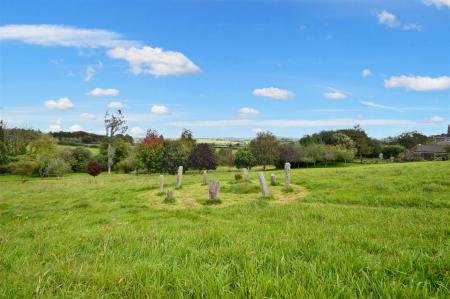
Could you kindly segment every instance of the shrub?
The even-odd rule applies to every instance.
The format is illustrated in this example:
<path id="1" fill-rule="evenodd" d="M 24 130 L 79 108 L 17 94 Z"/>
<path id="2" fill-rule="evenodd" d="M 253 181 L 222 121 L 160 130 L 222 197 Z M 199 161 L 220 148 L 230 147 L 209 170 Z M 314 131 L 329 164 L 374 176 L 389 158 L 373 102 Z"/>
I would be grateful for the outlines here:
<path id="1" fill-rule="evenodd" d="M 250 168 L 256 165 L 256 160 L 252 153 L 248 147 L 240 149 L 236 152 L 235 159 L 235 164 L 237 168 Z"/>
<path id="2" fill-rule="evenodd" d="M 22 178 L 28 177 L 33 175 L 33 174 L 37 172 L 38 165 L 37 162 L 29 160 L 20 160 L 18 161 L 10 164 L 10 169 L 11 173 L 22 176 Z"/>
<path id="3" fill-rule="evenodd" d="M 45 172 L 47 176 L 54 176 L 61 177 L 70 172 L 71 169 L 69 164 L 65 162 L 60 158 L 55 158 L 57 159 L 51 159 L 48 164 Z"/>
<path id="4" fill-rule="evenodd" d="M 241 180 L 243 179 L 243 178 L 241 174 L 235 174 L 234 178 L 235 176 L 235 180 L 238 180 L 236 181 Z"/>
<path id="5" fill-rule="evenodd" d="M 74 161 L 72 168 L 73 171 L 78 172 L 85 172 L 87 169 L 87 165 L 88 161 L 92 158 L 92 154 L 91 151 L 84 147 L 78 147 L 72 150 L 71 150 Z"/>
<path id="6" fill-rule="evenodd" d="M 88 174 L 94 177 L 94 178 L 101 173 L 102 169 L 102 166 L 98 163 L 94 161 L 89 161 L 88 165 L 87 166 L 87 170 Z"/>
<path id="7" fill-rule="evenodd" d="M 189 166 L 194 169 L 216 169 L 217 165 L 217 159 L 214 150 L 211 145 L 204 143 L 200 143 L 195 146 L 190 156 L 189 161 Z"/>

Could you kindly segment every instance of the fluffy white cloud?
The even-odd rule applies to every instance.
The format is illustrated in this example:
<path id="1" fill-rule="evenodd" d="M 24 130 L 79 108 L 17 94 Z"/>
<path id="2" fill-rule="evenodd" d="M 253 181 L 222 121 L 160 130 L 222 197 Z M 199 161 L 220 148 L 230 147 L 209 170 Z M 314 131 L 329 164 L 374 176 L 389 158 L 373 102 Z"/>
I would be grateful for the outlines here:
<path id="1" fill-rule="evenodd" d="M 255 96 L 267 97 L 279 100 L 291 98 L 295 95 L 294 94 L 293 92 L 286 89 L 282 89 L 274 87 L 269 87 L 267 88 L 261 88 L 253 90 L 252 95 Z"/>
<path id="2" fill-rule="evenodd" d="M 423 4 L 424 3 L 429 6 L 432 5 L 433 5 L 439 8 L 445 7 L 449 7 L 450 9 L 450 0 L 423 0 Z"/>
<path id="3" fill-rule="evenodd" d="M 347 95 L 345 93 L 338 91 L 330 91 L 323 94 L 325 98 L 332 100 L 341 100 L 347 98 Z"/>
<path id="4" fill-rule="evenodd" d="M 239 109 L 239 113 L 241 117 L 246 117 L 250 116 L 259 115 L 260 113 L 261 112 L 253 108 L 247 107 L 243 107 Z"/>
<path id="5" fill-rule="evenodd" d="M 49 100 L 44 102 L 44 106 L 48 109 L 55 110 L 62 110 L 69 109 L 74 107 L 74 105 L 70 100 L 69 98 L 65 97 L 64 97 L 57 100 Z"/>
<path id="6" fill-rule="evenodd" d="M 365 68 L 362 72 L 362 76 L 364 77 L 368 77 L 372 75 L 372 74 L 371 70 L 366 68 L 366 70 Z"/>
<path id="7" fill-rule="evenodd" d="M 130 132 L 132 136 L 138 136 L 142 135 L 143 132 L 144 134 L 144 129 L 140 127 L 136 126 L 138 127 L 134 127 L 130 129 Z"/>
<path id="8" fill-rule="evenodd" d="M 88 82 L 89 81 L 92 79 L 96 71 L 102 68 L 103 68 L 103 64 L 100 60 L 97 64 L 93 65 L 86 66 L 88 67 L 86 69 L 84 81 Z"/>
<path id="9" fill-rule="evenodd" d="M 94 89 L 86 94 L 89 96 L 97 96 L 95 97 L 103 96 L 107 96 L 111 97 L 118 96 L 119 94 L 119 90 L 117 89 L 109 88 L 111 89 L 94 88 Z"/>
<path id="10" fill-rule="evenodd" d="M 84 130 L 80 125 L 76 124 L 74 125 L 73 125 L 69 127 L 69 131 L 74 132 L 80 131 L 84 131 Z"/>
<path id="11" fill-rule="evenodd" d="M 384 86 L 387 88 L 405 88 L 417 91 L 423 91 L 444 90 L 450 88 L 450 77 L 444 76 L 434 78 L 425 76 L 407 76 L 404 75 L 400 76 L 393 76 L 388 79 L 384 80 Z"/>
<path id="12" fill-rule="evenodd" d="M 158 115 L 169 115 L 170 113 L 169 108 L 163 105 L 153 105 L 151 108 L 151 113 Z"/>
<path id="13" fill-rule="evenodd" d="M 425 121 L 426 123 L 435 124 L 441 124 L 445 122 L 446 120 L 445 118 L 438 116 L 434 116 L 430 118 Z"/>
<path id="14" fill-rule="evenodd" d="M 410 23 L 402 24 L 393 13 L 383 10 L 377 14 L 378 21 L 379 23 L 384 25 L 389 28 L 393 28 L 406 30 L 410 30 L 423 31 L 424 27 L 418 24 L 412 23 Z"/>
<path id="15" fill-rule="evenodd" d="M 84 113 L 80 114 L 80 116 L 82 119 L 89 120 L 95 120 L 96 118 L 97 117 L 93 114 L 89 113 Z"/>
<path id="16" fill-rule="evenodd" d="M 295 119 L 291 120 L 287 119 L 265 120 L 237 119 L 231 119 L 229 120 L 217 120 L 195 121 L 178 121 L 169 123 L 170 126 L 179 128 L 192 127 L 208 127 L 206 128 L 215 127 L 263 127 L 267 128 L 274 127 L 349 127 L 358 124 L 362 126 L 396 126 L 415 125 L 418 123 L 410 120 L 392 119 L 321 119 L 315 120 Z"/>
<path id="17" fill-rule="evenodd" d="M 54 124 L 50 124 L 47 131 L 50 132 L 56 132 L 61 131 L 62 128 L 61 125 L 62 122 L 61 119 L 57 119 L 55 123 Z"/>
<path id="18" fill-rule="evenodd" d="M 139 48 L 135 47 L 128 48 L 118 47 L 110 50 L 106 53 L 112 58 L 125 60 L 129 63 L 131 72 L 136 75 L 141 74 L 149 74 L 157 76 L 174 75 L 179 75 L 192 74 L 201 72 L 201 69 L 197 66 L 182 53 L 174 51 L 166 51 L 160 48 L 154 48 L 147 46 Z"/>
<path id="19" fill-rule="evenodd" d="M 122 104 L 123 103 L 116 101 L 112 101 L 114 102 L 110 102 L 107 107 L 113 109 L 122 109 L 126 107 Z"/>
<path id="20" fill-rule="evenodd" d="M 127 47 L 139 45 L 139 42 L 123 40 L 120 34 L 111 31 L 95 29 L 85 29 L 59 25 L 48 25 L 44 24 L 40 25 L 14 25 L 8 25 L 0 26 L 0 40 L 14 40 L 26 43 L 44 46 L 51 46 L 99 48 L 100 47 L 110 48 L 117 47 Z"/>

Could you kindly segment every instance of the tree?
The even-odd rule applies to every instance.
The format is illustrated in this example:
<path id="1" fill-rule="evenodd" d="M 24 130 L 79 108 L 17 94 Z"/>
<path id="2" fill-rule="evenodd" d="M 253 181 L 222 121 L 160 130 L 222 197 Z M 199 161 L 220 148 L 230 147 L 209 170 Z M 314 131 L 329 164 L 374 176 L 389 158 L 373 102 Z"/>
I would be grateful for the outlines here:
<path id="1" fill-rule="evenodd" d="M 45 155 L 52 155 L 56 154 L 57 150 L 57 143 L 56 141 L 51 135 L 47 134 L 42 134 L 40 137 L 34 140 L 29 144 L 30 152 L 31 155 L 37 157 Z"/>
<path id="2" fill-rule="evenodd" d="M 347 164 L 347 161 L 352 161 L 354 158 L 356 153 L 356 149 L 352 148 L 346 148 L 345 146 L 341 145 L 336 145 L 334 151 L 335 149 L 336 159 L 338 161 L 344 161 L 345 165 Z"/>
<path id="3" fill-rule="evenodd" d="M 278 141 L 276 137 L 272 133 L 267 131 L 268 132 L 259 132 L 255 138 L 250 143 L 250 147 L 253 154 L 258 164 L 263 165 L 263 168 L 265 171 L 266 165 L 274 164 L 278 157 Z"/>
<path id="4" fill-rule="evenodd" d="M 5 139 L 4 124 L 2 120 L 0 120 L 0 166 L 3 165 L 7 164 L 8 160 L 8 155 L 6 143 Z"/>
<path id="5" fill-rule="evenodd" d="M 279 168 L 283 168 L 285 163 L 288 162 L 291 164 L 291 167 L 298 167 L 300 163 L 299 148 L 300 146 L 291 142 L 289 143 L 281 144 L 279 147 L 278 161 L 277 159 L 276 163 L 276 167 Z"/>
<path id="6" fill-rule="evenodd" d="M 179 166 L 187 166 L 189 158 L 190 153 L 186 151 L 185 146 L 178 140 L 165 140 L 163 147 L 163 153 L 161 158 L 158 164 L 158 170 L 161 172 L 167 172 L 171 174 L 175 174 Z"/>
<path id="7" fill-rule="evenodd" d="M 236 153 L 234 162 L 237 168 L 247 168 L 251 169 L 253 167 L 257 164 L 256 159 L 253 155 L 249 147 L 246 147 L 239 149 Z"/>
<path id="8" fill-rule="evenodd" d="M 73 157 L 72 170 L 76 172 L 86 172 L 87 166 L 88 161 L 90 161 L 92 157 L 92 155 L 91 151 L 84 147 L 75 147 L 77 148 L 71 150 L 72 156 Z"/>
<path id="9" fill-rule="evenodd" d="M 231 148 L 220 148 L 217 154 L 218 160 L 218 164 L 223 166 L 227 166 L 231 167 L 234 166 L 234 157 L 233 152 Z"/>
<path id="10" fill-rule="evenodd" d="M 337 131 L 343 133 L 352 139 L 355 144 L 355 146 L 357 150 L 357 154 L 360 158 L 361 164 L 363 161 L 363 156 L 366 155 L 370 154 L 372 149 L 370 146 L 369 138 L 366 133 L 359 125 L 355 125 L 352 129 L 345 129 Z"/>
<path id="11" fill-rule="evenodd" d="M 194 146 L 193 150 L 190 155 L 188 164 L 190 168 L 197 169 L 205 169 L 207 170 L 212 169 L 216 169 L 217 165 L 217 158 L 215 154 L 214 148 L 210 145 L 206 143 L 201 143 Z"/>
<path id="12" fill-rule="evenodd" d="M 22 181 L 25 182 L 25 178 L 30 176 L 35 172 L 38 167 L 37 163 L 35 161 L 29 160 L 21 159 L 18 161 L 10 164 L 10 169 L 11 173 L 22 176 Z"/>
<path id="13" fill-rule="evenodd" d="M 394 157 L 398 157 L 398 155 L 405 151 L 405 148 L 401 145 L 386 145 L 381 148 L 381 152 L 383 153 L 383 157 L 388 159 L 389 158 Z"/>
<path id="14" fill-rule="evenodd" d="M 158 163 L 161 159 L 163 155 L 163 148 L 164 140 L 163 136 L 158 133 L 157 131 L 153 130 L 148 130 L 146 136 L 140 143 L 138 146 L 137 155 L 138 158 L 146 168 L 149 174 L 152 170 L 157 170 Z"/>
<path id="15" fill-rule="evenodd" d="M 396 137 L 394 139 L 395 142 L 401 145 L 407 149 L 411 149 L 417 145 L 422 144 L 426 144 L 430 142 L 431 140 L 430 138 L 416 131 L 411 131 L 413 132 L 407 132 L 403 133 Z"/>
<path id="16" fill-rule="evenodd" d="M 94 161 L 89 161 L 87 166 L 87 170 L 88 174 L 94 177 L 94 178 L 100 174 L 102 170 L 102 168 L 100 164 Z"/>
<path id="17" fill-rule="evenodd" d="M 114 159 L 116 148 L 114 143 L 116 134 L 123 134 L 127 131 L 128 127 L 125 125 L 126 121 L 120 109 L 117 111 L 117 115 L 111 114 L 107 111 L 105 114 L 104 121 L 106 134 L 107 144 L 107 160 L 108 174 L 110 174 L 112 166 L 114 163 Z"/>
<path id="18" fill-rule="evenodd" d="M 54 176 L 61 177 L 70 172 L 70 165 L 58 157 L 59 158 L 54 158 L 49 161 L 47 166 L 45 170 L 45 176 Z"/>

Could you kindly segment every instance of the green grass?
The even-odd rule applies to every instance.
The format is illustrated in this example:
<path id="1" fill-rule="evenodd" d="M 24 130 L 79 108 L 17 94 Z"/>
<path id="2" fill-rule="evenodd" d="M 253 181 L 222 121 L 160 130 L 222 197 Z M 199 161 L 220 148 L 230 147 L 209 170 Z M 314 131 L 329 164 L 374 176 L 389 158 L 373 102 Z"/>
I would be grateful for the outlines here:
<path id="1" fill-rule="evenodd" d="M 183 179 L 183 189 L 174 191 L 175 203 L 165 204 L 163 196 L 159 196 L 159 175 L 143 176 L 102 174 L 94 180 L 83 174 L 74 174 L 61 179 L 33 179 L 23 184 L 19 177 L 9 176 L 0 177 L 0 298 L 50 297 L 107 298 L 242 297 L 305 298 L 338 297 L 387 298 L 448 298 L 450 285 L 450 162 L 428 162 L 397 164 L 367 165 L 356 167 L 296 169 L 292 171 L 292 192 L 284 193 L 281 186 L 269 186 L 272 199 L 263 201 L 260 192 L 241 192 L 236 186 L 251 190 L 257 183 L 256 173 L 250 172 L 250 182 L 234 182 L 234 171 L 209 171 L 209 179 L 217 179 L 221 182 L 220 203 L 206 205 L 208 186 L 201 186 L 202 176 L 197 172 L 188 173 Z M 175 187 L 175 176 L 166 176 L 167 187 Z M 267 183 L 272 172 L 282 179 L 281 171 L 266 172 Z"/>

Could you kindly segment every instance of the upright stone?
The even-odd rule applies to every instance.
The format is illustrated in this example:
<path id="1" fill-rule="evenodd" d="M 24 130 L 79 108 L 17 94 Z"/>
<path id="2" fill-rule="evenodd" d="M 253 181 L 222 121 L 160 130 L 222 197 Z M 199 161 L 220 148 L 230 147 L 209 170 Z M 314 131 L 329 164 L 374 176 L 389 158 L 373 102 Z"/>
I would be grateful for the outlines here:
<path id="1" fill-rule="evenodd" d="M 183 166 L 179 166 L 178 171 L 176 183 L 176 187 L 177 189 L 182 187 L 182 182 L 183 170 Z"/>
<path id="2" fill-rule="evenodd" d="M 286 162 L 284 168 L 284 187 L 285 189 L 289 189 L 290 187 L 290 173 L 291 167 L 290 163 Z"/>
<path id="3" fill-rule="evenodd" d="M 159 192 L 162 193 L 164 192 L 164 176 L 162 175 L 160 175 L 159 180 Z"/>
<path id="4" fill-rule="evenodd" d="M 209 199 L 210 201 L 214 201 L 218 199 L 218 195 L 220 187 L 220 185 L 219 181 L 211 181 L 209 184 Z"/>
<path id="5" fill-rule="evenodd" d="M 264 174 L 263 172 L 258 172 L 258 176 L 261 189 L 262 193 L 262 194 L 264 198 L 269 197 L 269 192 L 266 183 L 265 179 Z"/>
<path id="6" fill-rule="evenodd" d="M 169 188 L 167 194 L 166 199 L 164 200 L 169 201 L 173 201 L 173 192 L 172 188 Z"/>
<path id="7" fill-rule="evenodd" d="M 275 174 L 271 174 L 271 185 L 273 186 L 277 185 L 276 177 Z"/>
<path id="8" fill-rule="evenodd" d="M 248 168 L 243 168 L 243 179 L 247 180 L 249 177 L 249 175 Z"/>
<path id="9" fill-rule="evenodd" d="M 205 185 L 209 184 L 208 183 L 208 177 L 207 170 L 204 170 L 203 173 L 203 180 L 202 184 Z"/>

